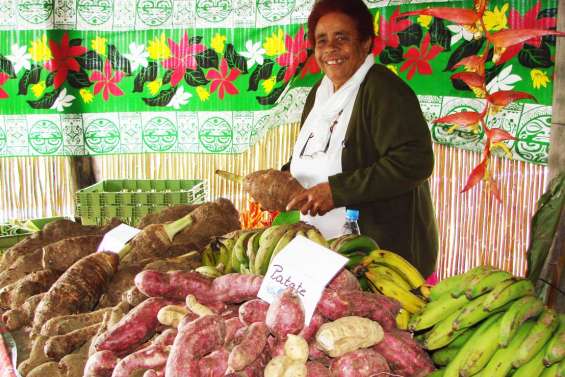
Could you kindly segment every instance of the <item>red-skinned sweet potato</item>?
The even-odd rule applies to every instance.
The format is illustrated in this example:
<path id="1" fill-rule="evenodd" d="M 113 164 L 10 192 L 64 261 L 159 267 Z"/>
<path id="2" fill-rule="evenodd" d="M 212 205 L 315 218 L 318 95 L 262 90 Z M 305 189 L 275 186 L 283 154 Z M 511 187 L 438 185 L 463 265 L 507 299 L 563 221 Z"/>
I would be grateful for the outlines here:
<path id="1" fill-rule="evenodd" d="M 269 306 L 267 302 L 260 299 L 254 299 L 246 302 L 239 307 L 239 318 L 244 324 L 249 325 L 255 322 L 265 322 L 267 313 Z"/>
<path id="2" fill-rule="evenodd" d="M 389 373 L 390 369 L 385 358 L 373 349 L 361 349 L 356 351 L 350 352 L 336 359 L 334 359 L 330 367 L 331 375 L 335 377 L 368 377 L 376 375 L 380 373 Z"/>
<path id="3" fill-rule="evenodd" d="M 290 289 L 281 293 L 271 304 L 267 312 L 266 323 L 272 334 L 276 336 L 279 340 L 285 340 L 288 334 L 297 334 L 303 329 L 305 316 L 301 301 Z"/>
<path id="4" fill-rule="evenodd" d="M 225 346 L 229 347 L 234 342 L 236 335 L 240 329 L 244 328 L 245 324 L 241 322 L 239 318 L 237 317 L 233 317 L 226 320 L 225 319 L 226 333 L 225 340 L 224 342 Z"/>
<path id="5" fill-rule="evenodd" d="M 306 363 L 307 370 L 308 372 L 307 377 L 332 377 L 328 368 L 323 365 L 322 363 L 314 361 L 310 361 Z"/>
<path id="6" fill-rule="evenodd" d="M 130 354 L 118 362 L 112 374 L 112 377 L 129 377 L 138 369 L 160 369 L 165 366 L 169 353 L 165 346 L 158 345 L 152 345 Z"/>
<path id="7" fill-rule="evenodd" d="M 216 302 L 217 301 L 228 303 L 239 303 L 254 299 L 256 298 L 263 280 L 263 276 L 255 275 L 233 273 L 217 277 L 212 284 L 212 292 Z"/>
<path id="8" fill-rule="evenodd" d="M 187 295 L 191 294 L 195 296 L 198 301 L 202 303 L 207 303 L 216 301 L 213 297 L 211 291 L 212 280 L 196 272 L 176 271 L 165 273 L 156 271 L 146 270 L 137 274 L 134 280 L 137 288 L 145 295 L 151 297 L 161 297 L 184 301 Z"/>
<path id="9" fill-rule="evenodd" d="M 314 313 L 309 324 L 303 328 L 299 335 L 304 338 L 308 342 L 314 338 L 318 330 L 323 324 L 327 322 L 323 316 L 318 312 L 314 312 Z"/>
<path id="10" fill-rule="evenodd" d="M 262 354 L 267 342 L 267 338 L 269 335 L 269 330 L 264 322 L 255 322 L 247 327 L 246 331 L 240 343 L 235 346 L 230 353 L 228 363 L 228 367 L 230 371 L 241 371 L 254 362 L 260 354 Z"/>
<path id="11" fill-rule="evenodd" d="M 200 376 L 203 377 L 223 377 L 225 374 L 228 367 L 228 363 L 229 353 L 225 348 L 221 348 L 221 349 L 214 351 L 208 355 L 202 358 L 198 361 Z"/>
<path id="12" fill-rule="evenodd" d="M 106 351 L 99 351 L 95 353 L 89 357 L 84 370 L 84 377 L 111 377 L 113 371 L 118 362 L 118 358 L 113 352 L 105 350 Z"/>
<path id="13" fill-rule="evenodd" d="M 345 268 L 343 268 L 330 282 L 326 288 L 332 289 L 338 291 L 348 291 L 352 290 L 361 291 L 361 288 L 358 280 L 355 275 Z"/>

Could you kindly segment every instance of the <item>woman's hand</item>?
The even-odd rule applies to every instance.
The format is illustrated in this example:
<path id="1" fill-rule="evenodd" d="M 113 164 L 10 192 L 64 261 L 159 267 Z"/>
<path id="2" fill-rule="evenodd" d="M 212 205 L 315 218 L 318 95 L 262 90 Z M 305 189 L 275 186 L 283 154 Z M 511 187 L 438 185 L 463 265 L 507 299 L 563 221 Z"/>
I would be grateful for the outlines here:
<path id="1" fill-rule="evenodd" d="M 312 216 L 323 215 L 336 207 L 334 205 L 333 198 L 330 186 L 328 182 L 325 183 L 321 183 L 303 191 L 293 197 L 287 205 L 286 210 L 298 209 L 304 215 L 308 214 Z"/>

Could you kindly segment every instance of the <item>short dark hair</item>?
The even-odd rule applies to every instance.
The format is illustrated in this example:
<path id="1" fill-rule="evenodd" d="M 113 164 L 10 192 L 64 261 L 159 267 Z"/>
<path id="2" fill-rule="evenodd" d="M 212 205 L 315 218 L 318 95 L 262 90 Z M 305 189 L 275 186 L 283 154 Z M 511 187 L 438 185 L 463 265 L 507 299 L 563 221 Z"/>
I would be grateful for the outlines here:
<path id="1" fill-rule="evenodd" d="M 329 13 L 341 13 L 350 17 L 355 21 L 359 38 L 363 41 L 369 39 L 372 41 L 375 35 L 374 32 L 373 17 L 368 8 L 362 0 L 319 0 L 314 5 L 308 19 L 308 38 L 312 47 L 315 47 L 315 28 L 320 18 Z"/>

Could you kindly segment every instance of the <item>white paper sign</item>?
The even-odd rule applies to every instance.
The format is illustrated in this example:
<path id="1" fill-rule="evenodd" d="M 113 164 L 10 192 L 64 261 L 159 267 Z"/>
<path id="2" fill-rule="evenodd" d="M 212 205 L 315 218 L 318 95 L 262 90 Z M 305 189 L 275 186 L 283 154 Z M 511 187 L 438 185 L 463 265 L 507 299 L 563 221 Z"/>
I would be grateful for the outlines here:
<path id="1" fill-rule="evenodd" d="M 127 244 L 127 242 L 140 232 L 142 230 L 125 224 L 121 224 L 114 228 L 105 234 L 102 241 L 98 247 L 97 251 L 111 251 L 117 253 Z"/>
<path id="2" fill-rule="evenodd" d="M 284 248 L 275 257 L 271 262 L 257 296 L 271 304 L 280 293 L 288 288 L 292 288 L 303 304 L 305 312 L 305 325 L 309 324 L 316 307 L 326 286 L 338 272 L 344 267 L 349 259 L 312 241 L 302 236 L 297 236 Z"/>

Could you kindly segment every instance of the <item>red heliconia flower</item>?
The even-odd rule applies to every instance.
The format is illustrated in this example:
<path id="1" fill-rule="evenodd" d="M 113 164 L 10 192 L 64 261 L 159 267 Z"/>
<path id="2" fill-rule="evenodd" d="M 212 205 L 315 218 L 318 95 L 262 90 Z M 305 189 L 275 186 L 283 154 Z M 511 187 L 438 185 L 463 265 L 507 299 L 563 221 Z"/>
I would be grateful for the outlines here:
<path id="1" fill-rule="evenodd" d="M 113 72 L 110 60 L 106 60 L 103 72 L 97 70 L 93 71 L 90 77 L 90 81 L 95 82 L 93 90 L 94 95 L 96 95 L 103 90 L 103 98 L 106 102 L 109 98 L 109 94 L 116 96 L 120 96 L 124 95 L 123 91 L 116 85 L 119 83 L 125 75 L 125 73 L 121 71 L 117 71 Z"/>
<path id="2" fill-rule="evenodd" d="M 65 32 L 62 37 L 60 44 L 52 40 L 49 40 L 49 44 L 53 58 L 45 63 L 45 68 L 50 72 L 56 72 L 54 79 L 54 88 L 57 89 L 64 83 L 68 75 L 68 70 L 76 72 L 80 71 L 80 66 L 75 58 L 84 54 L 88 51 L 84 46 L 69 46 L 69 37 L 68 32 Z"/>
<path id="3" fill-rule="evenodd" d="M 478 74 L 474 72 L 460 72 L 452 75 L 452 79 L 457 79 L 462 80 L 479 98 L 484 98 L 486 92 L 485 81 L 485 77 Z"/>
<path id="4" fill-rule="evenodd" d="M 483 158 L 481 162 L 475 167 L 469 176 L 465 185 L 461 192 L 465 192 L 469 190 L 475 186 L 482 181 L 484 181 L 492 195 L 501 203 L 501 197 L 499 189 L 497 184 L 492 177 L 489 171 L 489 166 L 490 158 L 491 154 L 489 149 L 485 149 L 483 153 Z"/>
<path id="5" fill-rule="evenodd" d="M 3 85 L 10 77 L 9 75 L 2 72 L 0 72 L 0 85 Z M 2 88 L 0 86 L 0 99 L 4 99 L 9 97 L 8 93 Z"/>
<path id="6" fill-rule="evenodd" d="M 477 125 L 484 117 L 485 113 L 479 113 L 475 111 L 464 111 L 445 116 L 434 120 L 433 123 L 435 124 L 439 123 L 444 124 L 451 124 L 463 127 L 473 127 Z"/>
<path id="7" fill-rule="evenodd" d="M 561 36 L 565 36 L 565 32 L 561 32 L 552 30 L 530 29 L 517 29 L 515 30 L 503 30 L 487 36 L 487 39 L 493 44 L 494 48 L 493 62 L 497 64 L 501 64 L 509 59 L 508 51 L 511 50 L 514 55 L 519 52 L 525 42 L 533 38 L 551 35 Z"/>
<path id="8" fill-rule="evenodd" d="M 308 74 L 315 74 L 319 72 L 320 72 L 320 68 L 315 58 L 314 54 L 311 54 L 306 61 L 301 71 L 301 78 L 303 78 Z"/>
<path id="9" fill-rule="evenodd" d="M 294 38 L 287 34 L 285 38 L 285 44 L 286 52 L 283 54 L 277 57 L 276 61 L 280 66 L 287 67 L 284 77 L 285 82 L 288 82 L 294 75 L 298 67 L 301 63 L 305 62 L 308 57 L 307 49 L 309 48 L 309 41 L 304 38 L 305 34 L 304 28 L 302 26 Z"/>
<path id="10" fill-rule="evenodd" d="M 226 59 L 222 59 L 220 66 L 220 71 L 214 69 L 210 69 L 206 76 L 207 79 L 212 81 L 210 89 L 210 92 L 215 92 L 219 87 L 218 95 L 220 99 L 224 99 L 224 91 L 231 95 L 239 93 L 238 89 L 234 86 L 232 82 L 239 76 L 240 72 L 238 69 L 233 69 L 229 72 L 229 67 Z"/>
<path id="11" fill-rule="evenodd" d="M 472 55 L 462 59 L 452 67 L 454 68 L 465 67 L 466 71 L 478 73 L 477 74 L 484 77 L 485 73 L 485 61 L 483 57 L 476 55 Z"/>
<path id="12" fill-rule="evenodd" d="M 495 144 L 505 141 L 516 140 L 516 138 L 511 134 L 509 132 L 499 128 L 491 128 L 485 127 L 485 135 L 487 136 L 487 140 L 486 144 L 491 147 Z"/>
<path id="13" fill-rule="evenodd" d="M 486 96 L 487 100 L 493 105 L 499 107 L 504 107 L 513 102 L 523 99 L 529 99 L 533 100 L 537 102 L 536 98 L 532 95 L 528 93 L 524 92 L 516 91 L 499 91 Z"/>
<path id="14" fill-rule="evenodd" d="M 401 67 L 399 71 L 403 72 L 408 69 L 409 69 L 407 76 L 409 81 L 417 70 L 420 75 L 429 75 L 433 73 L 429 61 L 433 60 L 443 49 L 442 47 L 434 45 L 429 48 L 430 42 L 430 35 L 429 33 L 423 38 L 420 49 L 412 47 L 403 55 L 407 59 Z"/>
<path id="15" fill-rule="evenodd" d="M 188 33 L 185 32 L 179 44 L 178 44 L 171 39 L 168 40 L 172 56 L 162 62 L 163 67 L 167 69 L 174 69 L 170 82 L 171 86 L 175 86 L 182 80 L 187 69 L 191 69 L 193 70 L 197 68 L 197 63 L 195 55 L 205 51 L 206 47 L 201 44 L 191 44 L 188 37 Z"/>
<path id="16" fill-rule="evenodd" d="M 378 34 L 374 39 L 372 55 L 377 56 L 387 47 L 397 48 L 400 44 L 400 40 L 398 33 L 408 28 L 413 23 L 408 19 L 399 19 L 399 17 L 403 17 L 407 14 L 401 14 L 398 6 L 391 16 L 388 21 L 382 16 L 379 21 Z"/>

